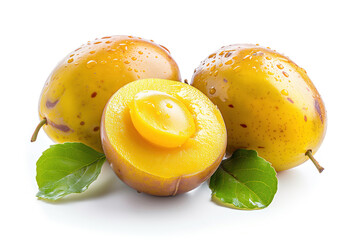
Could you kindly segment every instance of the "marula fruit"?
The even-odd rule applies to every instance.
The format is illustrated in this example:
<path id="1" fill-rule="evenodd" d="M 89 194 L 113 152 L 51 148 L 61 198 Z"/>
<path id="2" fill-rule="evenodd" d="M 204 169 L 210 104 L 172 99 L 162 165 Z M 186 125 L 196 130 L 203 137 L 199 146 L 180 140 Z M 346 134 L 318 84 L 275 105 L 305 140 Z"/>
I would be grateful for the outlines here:
<path id="1" fill-rule="evenodd" d="M 33 136 L 32 141 L 34 141 L 41 126 L 50 138 L 58 143 L 69 142 L 81 142 L 102 152 L 100 137 L 100 121 L 103 110 L 108 100 L 119 88 L 132 81 L 144 78 L 156 77 L 179 81 L 181 79 L 178 67 L 167 49 L 151 41 L 131 36 L 109 36 L 89 42 L 69 54 L 58 65 L 53 71 L 46 82 L 41 94 L 39 105 L 39 116 L 41 121 Z"/>
<path id="2" fill-rule="evenodd" d="M 122 181 L 138 191 L 159 196 L 169 196 L 190 191 L 210 177 L 218 167 L 225 153 L 226 145 L 226 128 L 220 112 L 214 104 L 203 94 L 195 88 L 185 83 L 160 79 L 145 79 L 132 82 L 119 89 L 110 99 L 104 110 L 101 123 L 101 133 L 103 149 L 110 166 Z"/>
<path id="3" fill-rule="evenodd" d="M 278 171 L 289 169 L 299 165 L 311 158 L 321 173 L 322 168 L 311 155 L 318 150 L 325 135 L 327 123 L 327 119 L 325 107 L 319 93 L 303 68 L 297 65 L 287 57 L 272 50 L 255 45 L 231 45 L 223 47 L 204 60 L 194 73 L 191 84 L 209 97 L 214 104 L 218 106 L 226 123 L 228 138 L 227 154 L 231 154 L 235 150 L 240 148 L 256 150 L 260 156 L 271 162 L 273 167 Z"/>

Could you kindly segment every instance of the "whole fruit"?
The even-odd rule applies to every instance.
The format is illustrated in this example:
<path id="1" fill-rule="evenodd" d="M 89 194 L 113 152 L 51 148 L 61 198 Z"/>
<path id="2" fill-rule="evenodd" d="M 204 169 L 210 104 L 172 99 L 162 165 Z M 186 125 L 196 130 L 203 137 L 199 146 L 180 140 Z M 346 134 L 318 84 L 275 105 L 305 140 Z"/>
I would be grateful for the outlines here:
<path id="1" fill-rule="evenodd" d="M 174 195 L 192 190 L 212 175 L 219 165 L 225 153 L 226 145 L 226 128 L 220 112 L 216 107 L 206 96 L 196 89 L 184 83 L 160 79 L 145 79 L 130 83 L 120 89 L 111 97 L 104 110 L 101 125 L 102 144 L 106 157 L 114 171 L 122 181 L 139 191 L 154 195 L 163 196 Z"/>
<path id="2" fill-rule="evenodd" d="M 325 135 L 327 120 L 324 104 L 318 92 L 305 71 L 287 57 L 272 50 L 255 45 L 231 45 L 222 48 L 204 60 L 194 73 L 191 84 L 207 95 L 220 110 L 224 118 L 228 134 L 228 142 L 227 153 L 231 154 L 235 150 L 239 148 L 252 149 L 258 151 L 259 155 L 269 161 L 277 171 L 289 169 L 305 162 L 309 156 L 317 163 L 313 158 L 311 153 L 316 153 Z M 321 167 L 317 166 L 320 172 Z"/>
<path id="3" fill-rule="evenodd" d="M 170 55 L 167 49 L 151 41 L 131 36 L 112 36 L 94 40 L 84 45 L 72 52 L 60 62 L 48 78 L 42 91 L 39 106 L 39 116 L 42 121 L 37 130 L 43 125 L 44 130 L 50 138 L 56 142 L 81 142 L 102 152 L 100 136 L 100 123 L 102 112 L 108 100 L 119 88 L 132 81 L 144 78 L 157 77 L 180 81 L 179 68 Z M 36 132 L 32 140 L 36 139 Z"/>

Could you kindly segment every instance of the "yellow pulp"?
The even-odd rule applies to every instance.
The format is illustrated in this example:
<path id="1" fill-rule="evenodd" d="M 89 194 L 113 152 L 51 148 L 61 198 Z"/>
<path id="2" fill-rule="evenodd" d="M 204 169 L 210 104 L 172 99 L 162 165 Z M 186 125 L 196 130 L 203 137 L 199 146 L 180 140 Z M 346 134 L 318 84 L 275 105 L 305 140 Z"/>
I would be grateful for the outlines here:
<path id="1" fill-rule="evenodd" d="M 195 131 L 195 125 L 193 117 L 185 105 L 175 97 L 158 91 L 150 91 L 146 90 L 140 92 L 135 95 L 133 102 L 130 106 L 130 113 L 132 122 L 139 133 L 151 143 L 164 147 L 177 147 L 182 145 Z"/>
<path id="2" fill-rule="evenodd" d="M 107 156 L 110 163 L 114 169 L 120 169 L 122 175 L 126 175 L 125 165 L 130 165 L 139 171 L 164 178 L 183 176 L 200 173 L 213 164 L 223 153 L 226 146 L 226 132 L 225 125 L 219 110 L 206 96 L 196 89 L 184 83 L 160 79 L 145 79 L 132 82 L 121 88 L 111 97 L 103 113 L 102 128 L 102 136 L 108 140 L 104 149 L 108 149 Z M 156 110 L 163 111 L 159 116 Z M 162 129 L 164 125 L 169 129 Z M 166 114 L 170 117 L 168 121 Z M 155 105 L 154 109 L 151 104 Z M 173 108 L 169 107 L 170 103 Z"/>

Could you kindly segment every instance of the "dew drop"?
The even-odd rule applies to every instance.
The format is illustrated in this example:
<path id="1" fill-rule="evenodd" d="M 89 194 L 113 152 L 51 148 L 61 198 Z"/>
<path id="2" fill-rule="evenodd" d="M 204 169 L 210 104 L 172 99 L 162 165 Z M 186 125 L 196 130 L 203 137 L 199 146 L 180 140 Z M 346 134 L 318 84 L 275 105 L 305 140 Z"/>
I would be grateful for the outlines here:
<path id="1" fill-rule="evenodd" d="M 109 40 L 104 43 L 109 44 L 112 42 L 112 41 Z"/>
<path id="2" fill-rule="evenodd" d="M 268 60 L 271 60 L 271 57 L 269 56 L 264 57 Z"/>
<path id="3" fill-rule="evenodd" d="M 168 104 L 167 102 L 166 107 L 170 108 L 174 108 L 173 107 L 169 102 Z"/>
<path id="4" fill-rule="evenodd" d="M 71 59 L 68 59 L 67 63 L 71 63 L 75 60 L 73 58 L 69 58 Z"/>
<path id="5" fill-rule="evenodd" d="M 134 61 L 138 59 L 135 57 L 130 58 Z"/>
<path id="6" fill-rule="evenodd" d="M 282 89 L 284 90 L 281 90 L 281 94 L 287 96 L 289 95 L 287 90 L 286 89 Z"/>
<path id="7" fill-rule="evenodd" d="M 277 67 L 280 69 L 284 69 L 284 66 L 281 64 L 277 64 Z"/>
<path id="8" fill-rule="evenodd" d="M 289 77 L 289 74 L 286 72 L 284 71 L 282 72 L 285 77 Z"/>
<path id="9" fill-rule="evenodd" d="M 212 95 L 216 93 L 216 91 L 215 87 L 211 87 L 209 91 L 210 94 Z"/>
<path id="10" fill-rule="evenodd" d="M 225 62 L 225 65 L 231 65 L 233 62 L 233 60 L 229 60 Z"/>
<path id="11" fill-rule="evenodd" d="M 87 62 L 86 67 L 90 69 L 91 68 L 92 68 L 97 65 L 97 62 L 95 60 L 91 60 Z"/>
<path id="12" fill-rule="evenodd" d="M 124 61 L 125 64 L 129 64 L 130 62 L 127 60 Z"/>
<path id="13" fill-rule="evenodd" d="M 93 54 L 96 52 L 94 51 L 93 50 L 88 53 Z"/>
<path id="14" fill-rule="evenodd" d="M 138 51 L 138 52 L 141 56 L 143 53 L 142 51 Z"/>

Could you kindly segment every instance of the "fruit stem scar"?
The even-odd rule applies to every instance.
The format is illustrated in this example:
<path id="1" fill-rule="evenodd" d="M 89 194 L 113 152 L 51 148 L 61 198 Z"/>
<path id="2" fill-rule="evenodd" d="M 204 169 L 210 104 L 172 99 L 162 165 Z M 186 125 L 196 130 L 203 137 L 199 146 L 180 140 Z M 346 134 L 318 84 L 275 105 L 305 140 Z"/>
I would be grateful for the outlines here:
<path id="1" fill-rule="evenodd" d="M 324 169 L 316 160 L 313 156 L 312 154 L 312 150 L 310 149 L 306 151 L 305 155 L 308 156 L 313 163 L 316 167 L 318 170 L 320 174 Z"/>
<path id="2" fill-rule="evenodd" d="M 35 142 L 37 138 L 37 136 L 39 132 L 39 131 L 43 125 L 47 124 L 47 119 L 45 118 L 43 118 L 39 123 L 36 128 L 31 138 L 31 142 Z"/>

